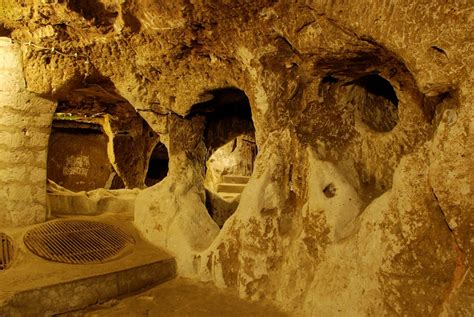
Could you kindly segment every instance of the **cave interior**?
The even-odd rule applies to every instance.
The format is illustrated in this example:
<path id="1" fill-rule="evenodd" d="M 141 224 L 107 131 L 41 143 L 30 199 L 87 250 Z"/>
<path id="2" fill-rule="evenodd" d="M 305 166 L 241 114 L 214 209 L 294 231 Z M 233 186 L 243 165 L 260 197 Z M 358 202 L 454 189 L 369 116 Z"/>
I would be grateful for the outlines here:
<path id="1" fill-rule="evenodd" d="M 474 116 L 474 57 L 472 31 L 473 6 L 467 1 L 311 1 L 303 3 L 283 0 L 237 1 L 91 0 L 3 0 L 0 9 L 0 316 L 474 316 L 473 237 L 472 123 Z"/>

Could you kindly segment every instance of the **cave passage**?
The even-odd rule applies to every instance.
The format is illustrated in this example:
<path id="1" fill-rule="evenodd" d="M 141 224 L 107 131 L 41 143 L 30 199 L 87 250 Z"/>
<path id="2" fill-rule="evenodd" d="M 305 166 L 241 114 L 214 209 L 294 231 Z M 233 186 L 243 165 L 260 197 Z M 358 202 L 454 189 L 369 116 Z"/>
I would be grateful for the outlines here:
<path id="1" fill-rule="evenodd" d="M 191 111 L 193 115 L 197 113 L 206 116 L 206 126 L 204 134 L 204 139 L 208 153 L 207 159 L 205 163 L 206 167 L 205 183 L 206 193 L 206 203 L 209 213 L 221 228 L 229 216 L 233 214 L 239 204 L 240 196 L 252 174 L 255 158 L 257 154 L 257 148 L 255 140 L 255 133 L 249 100 L 243 91 L 233 88 L 228 88 L 211 91 L 212 100 L 194 106 Z"/>
<path id="2" fill-rule="evenodd" d="M 361 101 L 358 106 L 358 112 L 361 122 L 376 132 L 389 132 L 396 126 L 399 120 L 398 115 L 398 99 L 394 89 L 388 81 L 382 77 L 376 74 L 369 74 L 358 79 L 353 82 L 355 86 L 355 93 L 358 94 Z"/>
<path id="3" fill-rule="evenodd" d="M 168 152 L 164 144 L 160 142 L 154 148 L 149 160 L 148 168 L 145 182 L 146 186 L 151 186 L 158 183 L 166 177 L 168 173 L 168 167 L 169 159 Z"/>

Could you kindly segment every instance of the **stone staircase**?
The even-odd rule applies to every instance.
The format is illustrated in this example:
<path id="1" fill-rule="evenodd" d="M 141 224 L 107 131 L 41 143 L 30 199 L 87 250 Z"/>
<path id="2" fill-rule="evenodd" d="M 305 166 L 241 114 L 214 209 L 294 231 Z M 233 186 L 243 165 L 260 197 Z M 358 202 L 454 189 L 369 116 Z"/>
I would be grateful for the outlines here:
<path id="1" fill-rule="evenodd" d="M 242 192 L 247 184 L 250 178 L 249 176 L 233 175 L 223 175 L 222 182 L 217 185 L 217 193 L 224 199 L 228 200 L 232 200 L 240 196 Z"/>

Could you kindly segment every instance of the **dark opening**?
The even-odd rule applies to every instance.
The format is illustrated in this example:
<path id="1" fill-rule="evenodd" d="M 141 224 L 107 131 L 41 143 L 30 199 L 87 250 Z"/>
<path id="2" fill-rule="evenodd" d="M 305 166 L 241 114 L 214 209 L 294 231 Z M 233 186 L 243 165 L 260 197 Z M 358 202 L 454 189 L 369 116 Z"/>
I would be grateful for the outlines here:
<path id="1" fill-rule="evenodd" d="M 336 192 L 336 186 L 335 188 L 334 184 L 330 183 L 330 184 L 326 186 L 323 190 L 323 192 L 327 198 L 331 198 L 335 196 Z"/>
<path id="2" fill-rule="evenodd" d="M 371 74 L 362 77 L 353 82 L 355 86 L 360 88 L 359 91 L 360 99 L 362 102 L 358 104 L 358 111 L 362 122 L 372 129 L 378 132 L 387 132 L 393 129 L 398 122 L 398 99 L 394 89 L 390 83 L 387 80 L 380 76 L 375 74 Z"/>
<path id="3" fill-rule="evenodd" d="M 6 27 L 4 24 L 0 23 L 0 36 L 3 37 L 10 37 L 10 36 L 12 32 L 12 30 Z"/>
<path id="4" fill-rule="evenodd" d="M 321 83 L 338 83 L 339 81 L 338 79 L 330 75 L 325 76 L 322 80 Z"/>
<path id="5" fill-rule="evenodd" d="M 88 20 L 93 20 L 96 25 L 112 25 L 114 20 L 119 13 L 108 9 L 104 4 L 97 0 L 70 0 L 68 3 L 68 8 L 71 10 L 76 12 Z"/>
<path id="6" fill-rule="evenodd" d="M 368 93 L 373 95 L 383 97 L 391 102 L 393 105 L 398 106 L 398 99 L 395 92 L 394 88 L 392 86 L 387 80 L 380 76 L 375 74 L 371 74 L 366 76 L 362 77 L 355 81 L 355 84 L 360 86 L 364 88 Z"/>
<path id="7" fill-rule="evenodd" d="M 432 49 L 436 51 L 436 52 L 444 55 L 447 56 L 447 53 L 442 49 L 436 46 L 431 46 Z"/>
<path id="8" fill-rule="evenodd" d="M 147 186 L 151 186 L 161 181 L 166 177 L 168 172 L 168 168 L 169 158 L 167 149 L 163 143 L 158 143 L 155 147 L 150 157 L 148 167 L 145 183 Z"/>

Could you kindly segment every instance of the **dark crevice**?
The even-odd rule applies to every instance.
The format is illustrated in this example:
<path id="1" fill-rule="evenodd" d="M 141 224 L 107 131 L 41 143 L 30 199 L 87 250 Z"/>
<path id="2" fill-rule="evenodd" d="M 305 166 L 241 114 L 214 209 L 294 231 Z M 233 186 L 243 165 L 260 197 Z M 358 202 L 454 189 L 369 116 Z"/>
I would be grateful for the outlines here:
<path id="1" fill-rule="evenodd" d="M 251 118 L 251 113 L 248 98 L 240 89 L 230 87 L 232 88 L 225 88 L 213 90 L 207 94 L 211 94 L 210 100 L 200 103 L 198 103 L 192 106 L 186 118 L 190 118 L 196 115 L 201 115 L 218 116 L 226 114 L 229 116 L 233 116 Z"/>
<path id="2" fill-rule="evenodd" d="M 375 74 L 369 74 L 358 79 L 351 83 L 358 89 L 354 90 L 354 97 L 361 101 L 358 104 L 358 113 L 362 122 L 371 129 L 377 132 L 389 132 L 396 126 L 399 120 L 398 113 L 398 98 L 393 87 L 387 80 L 380 76 Z"/>
<path id="3" fill-rule="evenodd" d="M 444 221 L 453 238 L 453 240 L 458 248 L 465 254 L 465 252 L 459 242 L 457 241 L 456 236 L 453 230 L 450 226 L 445 214 L 441 206 L 438 198 L 433 188 L 430 185 L 433 196 L 435 199 L 441 214 Z"/>
<path id="4" fill-rule="evenodd" d="M 292 43 L 285 37 L 281 35 L 280 35 L 276 37 L 276 40 L 281 42 L 286 48 L 297 56 L 301 56 L 300 52 L 296 49 Z M 279 51 L 283 51 L 280 47 Z"/>
<path id="5" fill-rule="evenodd" d="M 123 19 L 126 26 L 130 28 L 130 31 L 134 33 L 138 33 L 139 32 L 141 28 L 141 24 L 138 18 L 133 15 L 129 13 L 124 13 L 122 16 Z"/>
<path id="6" fill-rule="evenodd" d="M 300 27 L 296 30 L 296 33 L 299 33 L 300 32 L 307 27 L 316 22 L 316 20 L 311 20 L 307 22 L 306 22 Z"/>
<path id="7" fill-rule="evenodd" d="M 447 58 L 448 56 L 447 54 L 443 49 L 436 46 L 431 46 L 432 49 L 438 53 L 445 55 Z"/>
<path id="8" fill-rule="evenodd" d="M 450 227 L 445 214 L 441 206 L 438 198 L 434 190 L 430 185 L 432 192 L 433 196 L 435 199 L 439 209 L 442 217 L 449 231 L 453 241 L 456 247 L 457 257 L 456 264 L 456 268 L 453 274 L 453 279 L 452 284 L 448 293 L 451 294 L 458 288 L 463 284 L 466 274 L 470 269 L 470 262 L 465 260 L 467 255 L 460 242 L 458 241 L 453 229 Z M 460 279 L 456 279 L 457 271 L 461 269 Z M 446 297 L 448 299 L 450 295 Z M 445 303 L 441 304 L 444 305 Z"/>
<path id="9" fill-rule="evenodd" d="M 181 118 L 184 118 L 184 116 L 180 115 L 177 113 L 171 111 L 165 112 L 159 112 L 155 110 L 149 109 L 143 109 L 137 108 L 136 111 L 140 113 L 141 112 L 148 112 L 161 116 L 175 115 Z"/>
<path id="10" fill-rule="evenodd" d="M 334 83 L 338 83 L 339 81 L 338 79 L 330 75 L 325 76 L 322 80 L 321 83 L 324 84 L 328 83 L 329 84 Z"/>
<path id="11" fill-rule="evenodd" d="M 434 198 L 435 198 L 436 202 L 441 213 L 443 219 L 447 227 L 453 236 L 454 236 L 454 232 L 453 231 L 449 225 L 448 220 L 447 222 L 446 216 L 440 204 L 437 196 L 433 188 L 431 188 L 432 193 Z"/>

